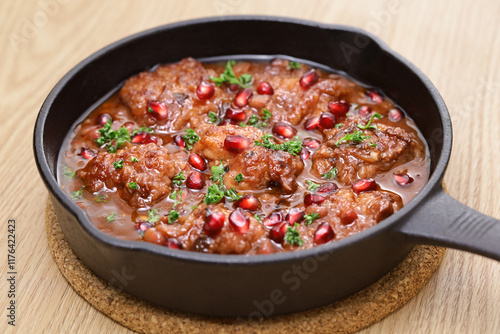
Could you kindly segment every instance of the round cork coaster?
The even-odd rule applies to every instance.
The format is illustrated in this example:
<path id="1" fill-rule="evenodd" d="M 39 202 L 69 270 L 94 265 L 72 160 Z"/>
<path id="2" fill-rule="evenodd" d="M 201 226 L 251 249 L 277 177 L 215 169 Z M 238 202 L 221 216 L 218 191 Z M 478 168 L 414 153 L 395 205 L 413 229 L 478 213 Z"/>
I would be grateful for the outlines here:
<path id="1" fill-rule="evenodd" d="M 267 318 L 261 321 L 239 321 L 232 318 L 221 318 L 202 316 L 175 311 L 159 307 L 115 289 L 97 276 L 82 262 L 78 259 L 67 242 L 60 227 L 51 202 L 48 200 L 46 210 L 46 225 L 48 240 L 54 259 L 63 275 L 74 289 L 93 306 L 106 315 L 124 326 L 139 333 L 270 333 L 353 333 L 382 319 L 400 307 L 419 292 L 438 267 L 446 249 L 440 247 L 419 245 L 392 271 L 370 286 L 359 292 L 332 304 L 304 312 Z"/>

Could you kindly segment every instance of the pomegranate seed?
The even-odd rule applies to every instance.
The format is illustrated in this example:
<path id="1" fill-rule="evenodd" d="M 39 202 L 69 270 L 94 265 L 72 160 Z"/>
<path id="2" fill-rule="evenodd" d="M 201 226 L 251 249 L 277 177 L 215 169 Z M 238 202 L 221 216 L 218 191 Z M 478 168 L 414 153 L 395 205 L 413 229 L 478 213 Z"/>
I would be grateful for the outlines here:
<path id="1" fill-rule="evenodd" d="M 112 117 L 109 114 L 105 113 L 101 113 L 97 118 L 97 124 L 103 126 L 109 122 L 107 121 L 112 121 Z"/>
<path id="2" fill-rule="evenodd" d="M 272 86 L 267 82 L 264 81 L 259 84 L 257 88 L 257 93 L 263 95 L 272 95 L 274 94 L 274 90 Z"/>
<path id="3" fill-rule="evenodd" d="M 328 108 L 329 106 L 330 111 L 337 117 L 342 117 L 346 115 L 349 111 L 350 107 L 350 104 L 344 100 L 334 102 L 330 102 Z"/>
<path id="4" fill-rule="evenodd" d="M 247 116 L 245 112 L 243 110 L 239 109 L 232 108 L 228 108 L 226 112 L 225 118 L 227 118 L 236 123 L 237 124 L 246 120 Z"/>
<path id="5" fill-rule="evenodd" d="M 309 206 L 313 204 L 320 204 L 324 202 L 325 200 L 326 199 L 322 196 L 318 194 L 307 194 L 304 199 L 304 202 L 305 206 Z"/>
<path id="6" fill-rule="evenodd" d="M 230 214 L 229 218 L 229 222 L 234 231 L 240 234 L 243 234 L 247 232 L 250 226 L 250 221 L 243 210 L 240 208 L 238 208 Z"/>
<path id="7" fill-rule="evenodd" d="M 221 126 L 230 124 L 234 123 L 230 120 L 228 119 L 224 119 L 220 121 L 219 126 Z"/>
<path id="8" fill-rule="evenodd" d="M 340 221 L 342 225 L 349 225 L 353 223 L 358 217 L 358 216 L 354 210 L 350 209 L 341 212 Z"/>
<path id="9" fill-rule="evenodd" d="M 197 87 L 196 91 L 197 97 L 201 100 L 206 100 L 212 98 L 215 92 L 215 89 L 213 85 L 208 82 L 204 81 L 202 81 Z"/>
<path id="10" fill-rule="evenodd" d="M 332 228 L 328 223 L 324 222 L 325 223 L 320 224 L 314 234 L 314 242 L 317 244 L 323 244 L 328 242 L 334 239 L 335 235 L 335 234 Z"/>
<path id="11" fill-rule="evenodd" d="M 318 193 L 322 195 L 326 195 L 332 193 L 338 189 L 338 186 L 334 183 L 324 183 L 317 189 L 316 193 Z"/>
<path id="12" fill-rule="evenodd" d="M 380 93 L 374 90 L 367 90 L 365 93 L 372 101 L 376 103 L 380 103 L 383 102 L 383 98 Z"/>
<path id="13" fill-rule="evenodd" d="M 321 143 L 320 141 L 312 138 L 305 138 L 303 141 L 303 146 L 307 147 L 309 149 L 314 149 L 312 150 L 318 149 Z"/>
<path id="14" fill-rule="evenodd" d="M 166 238 L 164 234 L 160 231 L 155 228 L 148 228 L 144 233 L 143 240 L 152 243 L 162 245 L 166 242 Z"/>
<path id="15" fill-rule="evenodd" d="M 289 125 L 285 123 L 279 122 L 274 125 L 272 129 L 272 132 L 276 135 L 282 138 L 292 138 L 297 132 L 294 128 Z"/>
<path id="16" fill-rule="evenodd" d="M 151 113 L 155 118 L 159 120 L 163 120 L 167 118 L 168 116 L 168 110 L 165 104 L 155 100 L 148 101 L 147 108 L 148 113 Z"/>
<path id="17" fill-rule="evenodd" d="M 151 136 L 146 132 L 138 132 L 133 138 L 132 136 L 131 142 L 135 144 L 141 144 L 145 143 L 150 140 L 151 140 Z"/>
<path id="18" fill-rule="evenodd" d="M 135 125 L 133 122 L 127 122 L 123 124 L 123 128 L 124 127 L 130 132 L 128 133 L 132 133 L 134 129 Z"/>
<path id="19" fill-rule="evenodd" d="M 173 137 L 175 144 L 181 148 L 182 149 L 186 148 L 185 147 L 185 142 L 181 135 L 177 135 Z"/>
<path id="20" fill-rule="evenodd" d="M 306 148 L 302 147 L 300 154 L 301 159 L 304 160 L 304 161 L 309 159 L 310 157 L 311 152 Z"/>
<path id="21" fill-rule="evenodd" d="M 204 171 L 207 167 L 207 165 L 205 161 L 199 154 L 195 153 L 191 153 L 188 158 L 188 163 L 194 168 L 199 170 L 200 171 Z"/>
<path id="22" fill-rule="evenodd" d="M 299 223 L 304 217 L 305 213 L 301 210 L 298 208 L 292 208 L 288 213 L 285 218 L 285 221 L 291 226 L 293 226 L 295 222 Z"/>
<path id="23" fill-rule="evenodd" d="M 322 113 L 319 119 L 319 124 L 322 128 L 326 129 L 330 129 L 334 127 L 335 127 L 336 121 L 335 115 L 329 112 L 324 112 L 326 113 Z"/>
<path id="24" fill-rule="evenodd" d="M 359 110 L 358 112 L 360 116 L 366 117 L 371 114 L 371 109 L 367 106 L 362 106 Z"/>
<path id="25" fill-rule="evenodd" d="M 179 250 L 183 249 L 183 245 L 182 244 L 178 239 L 174 238 L 168 238 L 165 244 L 168 248 L 175 249 L 179 249 Z"/>
<path id="26" fill-rule="evenodd" d="M 319 126 L 319 122 L 320 118 L 318 115 L 317 117 L 313 117 L 307 120 L 304 125 L 305 130 L 309 131 L 317 129 Z"/>
<path id="27" fill-rule="evenodd" d="M 199 190 L 203 188 L 204 186 L 204 181 L 203 177 L 201 173 L 197 171 L 193 171 L 188 177 L 186 180 L 186 186 L 191 189 L 195 189 Z"/>
<path id="28" fill-rule="evenodd" d="M 229 91 L 231 92 L 235 92 L 239 90 L 240 88 L 241 87 L 237 84 L 230 84 L 228 87 Z"/>
<path id="29" fill-rule="evenodd" d="M 395 181 L 396 181 L 398 185 L 403 186 L 403 187 L 408 185 L 414 181 L 414 179 L 407 174 L 405 173 L 401 173 L 403 174 L 394 174 L 393 177 Z"/>
<path id="30" fill-rule="evenodd" d="M 301 78 L 299 82 L 301 87 L 304 89 L 308 89 L 309 88 L 313 85 L 319 80 L 319 76 L 315 70 L 310 70 L 304 74 Z"/>
<path id="31" fill-rule="evenodd" d="M 275 242 L 278 243 L 282 243 L 284 239 L 288 226 L 289 225 L 285 222 L 278 224 L 272 228 L 269 232 L 269 238 Z"/>
<path id="32" fill-rule="evenodd" d="M 86 148 L 82 148 L 80 154 L 82 157 L 89 160 L 95 157 L 95 153 L 91 150 Z"/>
<path id="33" fill-rule="evenodd" d="M 248 89 L 244 89 L 244 90 L 237 94 L 237 95 L 234 100 L 234 105 L 237 107 L 242 108 L 248 104 L 248 102 L 252 95 L 252 92 Z"/>
<path id="34" fill-rule="evenodd" d="M 204 222 L 203 229 L 204 233 L 211 237 L 215 237 L 216 236 L 220 233 L 224 226 L 225 219 L 225 215 L 223 213 L 219 212 L 213 212 L 213 213 L 208 210 L 207 209 L 207 214 L 205 218 L 205 224 Z"/>
<path id="35" fill-rule="evenodd" d="M 273 227 L 278 224 L 282 222 L 283 222 L 283 217 L 281 213 L 282 212 L 272 212 L 269 216 L 264 219 L 263 224 L 268 227 Z"/>
<path id="36" fill-rule="evenodd" d="M 388 114 L 391 121 L 395 122 L 399 121 L 404 118 L 404 114 L 398 109 L 394 108 L 390 110 L 389 110 Z"/>
<path id="37" fill-rule="evenodd" d="M 145 231 L 150 228 L 151 228 L 151 224 L 143 221 L 140 221 L 136 223 L 136 229 L 140 230 L 141 231 Z"/>
<path id="38" fill-rule="evenodd" d="M 244 210 L 254 211 L 257 210 L 259 202 L 257 198 L 252 195 L 246 195 L 241 198 L 235 202 L 235 206 L 243 209 Z"/>
<path id="39" fill-rule="evenodd" d="M 154 136 L 150 136 L 148 133 L 148 137 L 147 135 L 145 141 L 144 139 L 144 144 L 155 143 L 153 144 L 158 144 L 158 137 Z"/>
<path id="40" fill-rule="evenodd" d="M 372 179 L 359 179 L 352 185 L 352 189 L 357 193 L 368 191 L 376 190 L 377 188 L 377 183 Z"/>
<path id="41" fill-rule="evenodd" d="M 245 137 L 241 135 L 228 135 L 225 140 L 224 143 L 224 147 L 225 147 L 227 151 L 234 153 L 240 153 L 248 149 L 250 145 L 250 141 Z"/>

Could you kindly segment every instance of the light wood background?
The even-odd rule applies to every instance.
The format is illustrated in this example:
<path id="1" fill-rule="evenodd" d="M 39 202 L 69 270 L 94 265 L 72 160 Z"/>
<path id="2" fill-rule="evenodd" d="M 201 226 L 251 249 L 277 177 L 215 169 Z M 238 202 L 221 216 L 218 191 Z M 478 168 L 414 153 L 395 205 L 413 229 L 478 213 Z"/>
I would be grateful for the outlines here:
<path id="1" fill-rule="evenodd" d="M 37 113 L 45 97 L 60 78 L 82 59 L 108 44 L 133 33 L 162 24 L 198 17 L 237 14 L 262 14 L 288 16 L 332 23 L 346 24 L 368 29 L 377 34 L 394 49 L 422 69 L 435 84 L 449 106 L 454 126 L 454 152 L 445 178 L 450 194 L 462 202 L 484 213 L 500 218 L 500 111 L 500 0 L 424 1 L 365 1 L 289 0 L 277 1 L 225 0 L 203 1 L 189 0 L 149 1 L 31 0 L 1 0 L 0 5 L 0 159 L 1 163 L 0 300 L 0 333 L 126 333 L 130 331 L 101 314 L 75 293 L 59 272 L 50 254 L 44 230 L 44 211 L 47 192 L 37 172 L 32 153 L 32 132 Z M 447 252 L 440 268 L 418 296 L 384 320 L 366 329 L 361 333 L 500 333 L 500 263 L 463 252 L 451 250 Z M 7 286 L 6 281 L 7 221 L 10 217 L 16 220 L 17 248 L 17 320 L 15 329 L 7 325 Z"/>

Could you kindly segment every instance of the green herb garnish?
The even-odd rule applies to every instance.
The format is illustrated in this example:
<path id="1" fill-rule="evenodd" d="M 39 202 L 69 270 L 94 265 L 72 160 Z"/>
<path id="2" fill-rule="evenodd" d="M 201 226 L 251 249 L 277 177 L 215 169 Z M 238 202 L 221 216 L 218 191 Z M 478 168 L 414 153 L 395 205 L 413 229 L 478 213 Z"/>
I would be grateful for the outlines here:
<path id="1" fill-rule="evenodd" d="M 292 140 L 279 144 L 274 143 L 269 139 L 274 138 L 271 134 L 266 134 L 261 137 L 262 142 L 255 141 L 255 145 L 264 147 L 269 149 L 285 151 L 293 155 L 298 155 L 302 148 L 302 140 L 297 136 Z"/>
<path id="2" fill-rule="evenodd" d="M 70 169 L 67 165 L 62 166 L 63 170 L 62 172 L 64 176 L 67 180 L 70 180 L 74 178 L 75 174 L 75 172 Z"/>
<path id="3" fill-rule="evenodd" d="M 115 220 L 115 219 L 117 215 L 117 213 L 113 212 L 109 214 L 106 218 L 107 222 L 109 223 Z"/>
<path id="4" fill-rule="evenodd" d="M 212 111 L 211 111 L 208 113 L 209 123 L 214 124 L 218 123 L 219 120 L 216 113 Z"/>
<path id="5" fill-rule="evenodd" d="M 227 190 L 224 191 L 224 196 L 230 201 L 235 201 L 241 198 L 242 196 L 238 194 L 234 188 L 233 189 Z"/>
<path id="6" fill-rule="evenodd" d="M 319 188 L 320 186 L 320 185 L 310 180 L 306 180 L 307 190 L 311 191 L 312 192 Z"/>
<path id="7" fill-rule="evenodd" d="M 184 139 L 186 147 L 186 150 L 191 150 L 193 145 L 197 142 L 200 138 L 195 131 L 191 129 L 188 129 L 187 128 L 186 133 L 182 138 Z"/>
<path id="8" fill-rule="evenodd" d="M 300 233 L 297 231 L 296 227 L 300 226 L 298 225 L 300 224 L 296 223 L 295 222 L 294 227 L 290 226 L 287 227 L 287 230 L 284 239 L 285 243 L 287 243 L 291 245 L 296 245 L 301 246 L 303 245 L 303 241 L 300 237 Z"/>
<path id="9" fill-rule="evenodd" d="M 138 158 L 137 158 L 134 156 L 133 155 L 130 159 L 131 162 L 138 162 L 139 161 Z"/>
<path id="10" fill-rule="evenodd" d="M 95 197 L 95 202 L 100 203 L 106 203 L 107 201 L 107 196 L 104 194 L 97 194 Z"/>
<path id="11" fill-rule="evenodd" d="M 128 182 L 128 186 L 130 189 L 134 189 L 134 190 L 138 188 L 137 182 L 130 182 L 129 184 Z"/>
<path id="12" fill-rule="evenodd" d="M 292 61 L 290 61 L 288 65 L 288 67 L 290 70 L 295 69 L 300 69 L 301 67 L 301 63 Z"/>
<path id="13" fill-rule="evenodd" d="M 153 224 L 157 222 L 160 218 L 160 216 L 158 214 L 158 210 L 152 209 L 150 210 L 148 210 L 148 215 L 147 222 Z"/>
<path id="14" fill-rule="evenodd" d="M 248 125 L 255 126 L 258 124 L 259 120 L 257 116 L 256 115 L 252 115 L 249 120 L 248 123 Z"/>
<path id="15" fill-rule="evenodd" d="M 177 189 L 169 195 L 169 199 L 170 199 L 174 200 L 174 204 L 173 204 L 172 208 L 174 208 L 179 204 L 182 202 L 182 189 Z"/>
<path id="16" fill-rule="evenodd" d="M 100 137 L 95 139 L 96 143 L 100 146 L 106 144 L 106 149 L 111 153 L 116 153 L 117 149 L 118 149 L 126 142 L 131 140 L 130 135 L 128 130 L 123 126 L 118 130 L 112 130 L 112 121 L 108 119 L 108 122 L 102 127 L 104 128 L 99 129 Z"/>
<path id="17" fill-rule="evenodd" d="M 172 210 L 169 212 L 168 219 L 168 224 L 173 224 L 179 217 L 180 216 L 177 210 Z"/>
<path id="18" fill-rule="evenodd" d="M 211 167 L 211 171 L 212 175 L 211 179 L 215 182 L 217 182 L 221 180 L 222 176 L 226 171 L 223 165 L 223 162 L 221 158 L 219 165 L 215 165 Z"/>
<path id="19" fill-rule="evenodd" d="M 335 129 L 336 127 L 337 129 L 342 127 L 344 125 L 342 123 L 338 123 L 335 125 Z"/>
<path id="20" fill-rule="evenodd" d="M 244 181 L 243 175 L 240 172 L 234 179 L 238 184 L 243 181 Z"/>
<path id="21" fill-rule="evenodd" d="M 219 77 L 215 77 L 211 76 L 210 78 L 217 86 L 221 86 L 224 83 L 232 84 L 236 84 L 244 88 L 246 88 L 250 86 L 253 77 L 249 74 L 243 74 L 238 78 L 231 67 L 237 63 L 233 60 L 229 60 L 226 64 L 225 71 L 221 73 Z"/>
<path id="22" fill-rule="evenodd" d="M 270 111 L 266 109 L 262 109 L 263 113 L 262 120 L 263 120 L 262 127 L 266 127 L 267 125 L 267 123 L 272 116 L 272 115 Z"/>
<path id="23" fill-rule="evenodd" d="M 76 191 L 71 192 L 70 195 L 73 200 L 80 199 L 82 198 L 83 192 L 83 188 L 85 187 L 82 187 L 82 188 Z"/>
<path id="24" fill-rule="evenodd" d="M 333 169 L 326 173 L 321 175 L 324 178 L 330 180 L 332 180 L 337 176 L 338 172 L 337 167 L 334 167 Z"/>
<path id="25" fill-rule="evenodd" d="M 154 130 L 152 128 L 148 127 L 139 127 L 141 128 L 134 129 L 132 133 L 132 137 L 133 136 L 140 132 L 145 132 L 150 134 L 154 132 Z"/>
<path id="26" fill-rule="evenodd" d="M 305 225 L 311 225 L 313 221 L 319 218 L 319 214 L 314 212 L 310 214 L 306 214 L 304 217 L 305 221 Z"/>
<path id="27" fill-rule="evenodd" d="M 209 186 L 207 190 L 207 194 L 205 196 L 203 200 L 206 204 L 215 204 L 220 202 L 224 196 L 224 191 L 218 184 L 214 184 L 210 186 Z"/>
<path id="28" fill-rule="evenodd" d="M 186 179 L 186 178 L 183 173 L 183 171 L 180 171 L 178 174 L 173 177 L 172 182 L 174 185 L 178 186 L 182 186 L 182 185 Z"/>
<path id="29" fill-rule="evenodd" d="M 122 159 L 119 160 L 114 162 L 113 165 L 115 169 L 121 169 L 123 168 L 123 164 L 124 160 Z"/>
<path id="30" fill-rule="evenodd" d="M 368 136 L 364 135 L 362 131 L 357 131 L 351 134 L 347 134 L 339 140 L 336 144 L 336 146 L 339 146 L 341 142 L 345 141 L 349 141 L 359 143 L 363 141 L 363 140 L 368 138 L 371 136 Z"/>
<path id="31" fill-rule="evenodd" d="M 363 126 L 359 124 L 357 124 L 357 126 L 358 128 L 363 130 L 370 129 L 378 130 L 377 125 L 375 124 L 371 124 L 374 118 L 381 119 L 381 115 L 378 113 L 374 113 L 376 114 L 373 114 L 367 124 Z"/>
<path id="32" fill-rule="evenodd" d="M 262 217 L 257 214 L 254 215 L 254 216 L 258 223 L 261 223 Z"/>

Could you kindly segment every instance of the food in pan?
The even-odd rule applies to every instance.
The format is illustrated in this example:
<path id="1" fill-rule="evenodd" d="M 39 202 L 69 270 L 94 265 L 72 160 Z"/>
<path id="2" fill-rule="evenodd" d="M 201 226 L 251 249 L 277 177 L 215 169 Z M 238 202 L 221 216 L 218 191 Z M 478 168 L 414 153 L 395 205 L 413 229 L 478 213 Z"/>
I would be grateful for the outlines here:
<path id="1" fill-rule="evenodd" d="M 59 182 L 100 231 L 127 240 L 141 240 L 176 249 L 219 254 L 265 254 L 304 249 L 339 240 L 367 229 L 398 211 L 417 194 L 428 180 L 429 160 L 425 143 L 414 123 L 405 112 L 379 90 L 361 84 L 345 75 L 295 61 L 279 58 L 269 62 L 244 61 L 220 63 L 202 63 L 190 57 L 174 64 L 162 65 L 128 79 L 117 92 L 89 113 L 67 137 L 59 159 Z"/>

